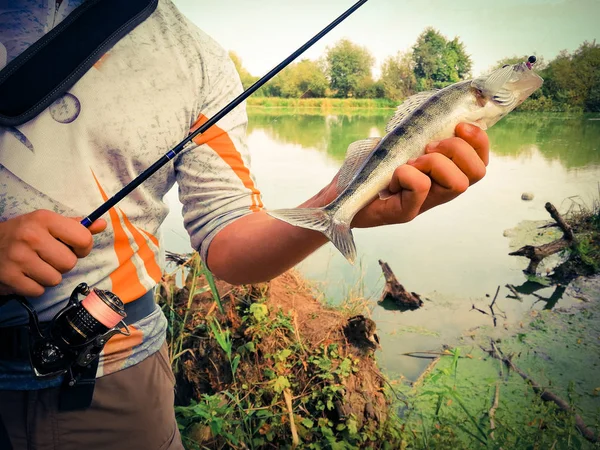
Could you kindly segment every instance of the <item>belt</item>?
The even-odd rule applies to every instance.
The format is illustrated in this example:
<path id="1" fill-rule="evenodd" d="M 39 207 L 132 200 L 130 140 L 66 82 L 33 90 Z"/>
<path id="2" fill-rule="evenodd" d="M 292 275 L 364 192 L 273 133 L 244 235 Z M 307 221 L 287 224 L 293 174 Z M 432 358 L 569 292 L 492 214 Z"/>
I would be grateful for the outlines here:
<path id="1" fill-rule="evenodd" d="M 0 327 L 0 360 L 11 361 L 24 361 L 29 359 L 29 330 L 28 325 L 22 325 L 11 327 Z M 154 311 L 156 307 L 153 289 L 139 298 L 124 305 L 127 316 L 123 321 L 128 325 L 132 324 L 146 317 Z M 51 322 L 42 322 L 40 325 L 42 329 L 50 325 Z"/>

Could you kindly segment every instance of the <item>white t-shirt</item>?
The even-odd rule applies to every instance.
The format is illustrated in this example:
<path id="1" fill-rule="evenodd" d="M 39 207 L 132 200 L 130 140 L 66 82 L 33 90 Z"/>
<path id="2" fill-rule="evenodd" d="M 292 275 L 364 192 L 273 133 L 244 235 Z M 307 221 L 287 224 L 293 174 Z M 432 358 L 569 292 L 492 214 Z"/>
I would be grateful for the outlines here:
<path id="1" fill-rule="evenodd" d="M 18 127 L 0 127 L 0 222 L 40 209 L 48 209 L 66 216 L 86 216 L 187 136 L 192 129 L 216 113 L 243 90 L 238 75 L 225 50 L 186 19 L 169 0 L 161 0 L 155 12 L 115 45 L 65 94 L 34 119 Z M 95 236 L 93 252 L 64 277 L 60 286 L 47 289 L 42 297 L 30 299 L 42 321 L 48 321 L 65 305 L 73 289 L 81 282 L 114 292 L 126 303 L 140 297 L 160 281 L 163 265 L 159 227 L 169 211 L 162 198 L 177 181 L 185 222 L 192 244 L 205 260 L 210 242 L 219 230 L 237 218 L 262 208 L 260 194 L 249 171 L 249 157 L 245 139 L 247 119 L 244 105 L 240 105 L 204 134 L 195 138 L 195 143 L 159 171 L 103 216 L 108 222 L 107 230 Z M 9 62 L 68 15 L 81 1 L 45 2 L 20 0 L 10 3 L 10 9 L 0 10 L 0 54 Z M 120 370 L 139 362 L 157 350 L 165 339 L 166 319 L 157 308 L 154 313 L 133 325 L 131 337 L 114 337 L 107 344 L 100 361 L 98 376 Z M 17 370 L 0 362 L 0 389 L 25 389 L 38 387 L 26 370 Z M 0 327 L 25 323 L 27 315 L 15 301 L 0 308 Z"/>

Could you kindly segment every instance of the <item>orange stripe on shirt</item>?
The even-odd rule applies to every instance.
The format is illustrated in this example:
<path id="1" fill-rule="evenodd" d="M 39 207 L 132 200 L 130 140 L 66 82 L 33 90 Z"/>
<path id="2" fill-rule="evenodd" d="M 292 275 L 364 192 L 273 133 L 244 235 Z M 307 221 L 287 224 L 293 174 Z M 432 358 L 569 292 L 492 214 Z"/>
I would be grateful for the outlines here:
<path id="1" fill-rule="evenodd" d="M 125 303 L 135 300 L 145 294 L 147 290 L 142 284 L 137 273 L 137 269 L 131 259 L 134 254 L 127 235 L 120 222 L 118 214 L 114 207 L 109 210 L 109 213 L 114 233 L 114 248 L 119 263 L 119 267 L 109 275 L 112 283 L 112 291 Z M 104 201 L 109 200 L 101 186 L 93 171 L 91 171 Z"/>
<path id="2" fill-rule="evenodd" d="M 162 271 L 156 260 L 155 253 L 150 248 L 147 241 L 142 234 L 130 221 L 124 212 L 119 207 L 119 211 L 128 230 L 129 230 L 138 246 L 138 253 L 144 264 L 146 271 L 153 280 L 158 283 L 161 279 L 162 275 Z"/>
<path id="3" fill-rule="evenodd" d="M 154 236 L 150 233 L 140 228 L 139 230 L 145 234 L 158 248 L 159 245 L 159 240 Z"/>
<path id="4" fill-rule="evenodd" d="M 140 345 L 143 341 L 143 332 L 131 325 L 128 326 L 131 334 L 127 336 L 121 334 L 117 334 L 110 338 L 103 349 L 104 354 L 103 367 L 103 374 L 106 375 L 113 373 L 121 369 L 128 357 L 132 355 L 133 351 L 133 347 Z"/>
<path id="5" fill-rule="evenodd" d="M 252 204 L 250 208 L 253 211 L 259 211 L 263 206 L 260 196 L 260 192 L 256 187 L 250 175 L 250 171 L 244 164 L 240 153 L 227 133 L 216 125 L 214 125 L 205 132 L 193 139 L 197 145 L 207 144 L 227 163 L 242 182 L 244 186 L 252 192 L 251 200 Z M 209 119 L 201 113 L 192 127 L 191 132 L 195 131 L 199 127 Z"/>

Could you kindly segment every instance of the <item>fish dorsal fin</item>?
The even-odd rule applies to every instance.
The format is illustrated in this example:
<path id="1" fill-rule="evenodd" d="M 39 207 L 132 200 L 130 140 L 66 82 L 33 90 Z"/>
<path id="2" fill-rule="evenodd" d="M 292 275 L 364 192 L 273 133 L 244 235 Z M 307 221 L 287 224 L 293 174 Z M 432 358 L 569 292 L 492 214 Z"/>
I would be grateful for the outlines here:
<path id="1" fill-rule="evenodd" d="M 381 139 L 380 137 L 373 137 L 354 142 L 349 145 L 343 165 L 340 169 L 337 184 L 337 192 L 340 193 L 345 189 L 353 178 L 355 174 L 365 160 Z"/>
<path id="2" fill-rule="evenodd" d="M 510 65 L 496 70 L 492 73 L 475 78 L 471 83 L 472 86 L 480 91 L 484 97 L 491 98 L 498 94 L 502 89 L 505 84 L 509 81 L 513 74 L 513 66 Z"/>
<path id="3" fill-rule="evenodd" d="M 423 91 L 407 98 L 403 103 L 398 106 L 394 115 L 387 124 L 385 131 L 388 133 L 398 126 L 403 120 L 417 108 L 432 96 L 438 92 L 438 90 L 432 90 L 430 91 Z"/>

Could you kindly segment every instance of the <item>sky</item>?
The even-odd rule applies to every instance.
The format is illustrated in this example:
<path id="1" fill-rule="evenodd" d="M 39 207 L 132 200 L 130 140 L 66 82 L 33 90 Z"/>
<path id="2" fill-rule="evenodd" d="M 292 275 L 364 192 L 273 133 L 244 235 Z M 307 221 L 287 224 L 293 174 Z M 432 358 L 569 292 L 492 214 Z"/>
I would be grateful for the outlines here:
<path id="1" fill-rule="evenodd" d="M 449 39 L 459 37 L 473 61 L 473 76 L 485 73 L 500 59 L 514 55 L 534 54 L 550 61 L 563 49 L 573 51 L 585 40 L 591 41 L 600 37 L 600 0 L 370 0 L 299 58 L 317 59 L 325 54 L 327 48 L 344 38 L 367 48 L 376 59 L 375 77 L 379 74 L 378 66 L 389 56 L 395 55 L 399 51 L 409 51 L 424 28 L 432 26 Z M 353 0 L 218 0 L 210 1 L 188 0 L 173 0 L 178 8 L 196 25 L 215 39 L 226 49 L 234 51 L 241 57 L 243 66 L 253 75 L 262 76 L 308 40 L 353 4 Z"/>

